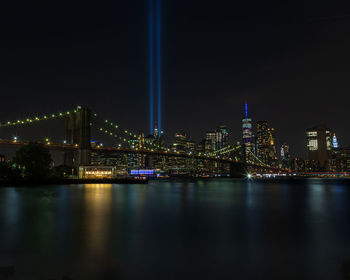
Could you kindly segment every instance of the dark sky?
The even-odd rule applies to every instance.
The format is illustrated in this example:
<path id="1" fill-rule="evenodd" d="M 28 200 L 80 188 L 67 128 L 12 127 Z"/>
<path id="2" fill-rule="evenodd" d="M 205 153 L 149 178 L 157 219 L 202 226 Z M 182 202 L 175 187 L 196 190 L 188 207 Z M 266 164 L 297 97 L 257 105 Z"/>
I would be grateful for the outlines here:
<path id="1" fill-rule="evenodd" d="M 273 2 L 261 1 L 215 1 L 163 0 L 163 7 L 163 125 L 165 132 L 171 135 L 177 130 L 186 130 L 196 141 L 203 137 L 205 132 L 221 124 L 227 124 L 233 142 L 241 139 L 241 121 L 244 100 L 249 102 L 251 116 L 254 121 L 265 119 L 275 128 L 278 142 L 288 142 L 295 153 L 304 154 L 305 128 L 324 122 L 337 133 L 340 144 L 345 146 L 350 145 L 350 132 L 348 128 L 350 97 L 350 6 L 334 1 L 284 1 Z M 72 108 L 79 104 L 90 107 L 100 115 L 116 120 L 124 127 L 148 131 L 148 5 L 147 1 L 116 1 L 111 2 L 61 1 L 34 2 L 30 1 L 7 1 L 2 3 L 0 21 L 1 34 L 0 51 L 0 64 L 1 120 L 15 119 L 36 113 L 54 112 Z"/>

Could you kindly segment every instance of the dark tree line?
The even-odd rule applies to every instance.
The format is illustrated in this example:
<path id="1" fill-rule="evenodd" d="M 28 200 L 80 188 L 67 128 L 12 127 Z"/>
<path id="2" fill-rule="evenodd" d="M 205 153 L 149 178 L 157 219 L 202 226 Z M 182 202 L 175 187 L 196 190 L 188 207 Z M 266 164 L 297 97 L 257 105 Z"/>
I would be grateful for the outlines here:
<path id="1" fill-rule="evenodd" d="M 67 174 L 71 174 L 73 170 L 69 167 L 65 166 L 60 166 L 53 168 L 53 161 L 51 155 L 49 151 L 44 145 L 37 143 L 30 143 L 19 148 L 16 152 L 12 162 L 8 162 L 0 163 L 0 180 L 16 180 L 21 179 L 40 180 L 44 180 L 52 177 L 56 178 L 63 177 Z"/>

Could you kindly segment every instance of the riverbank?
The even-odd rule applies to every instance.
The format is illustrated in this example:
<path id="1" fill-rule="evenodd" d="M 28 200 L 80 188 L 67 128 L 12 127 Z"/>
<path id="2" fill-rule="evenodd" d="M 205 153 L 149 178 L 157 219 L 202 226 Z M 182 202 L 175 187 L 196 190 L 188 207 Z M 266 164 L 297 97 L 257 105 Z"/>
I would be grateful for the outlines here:
<path id="1" fill-rule="evenodd" d="M 52 179 L 38 180 L 30 180 L 26 179 L 14 180 L 6 180 L 0 181 L 0 187 L 17 186 L 40 186 L 44 185 L 71 184 L 148 184 L 148 178 L 122 178 L 100 179 L 80 179 L 58 178 L 50 178 Z"/>

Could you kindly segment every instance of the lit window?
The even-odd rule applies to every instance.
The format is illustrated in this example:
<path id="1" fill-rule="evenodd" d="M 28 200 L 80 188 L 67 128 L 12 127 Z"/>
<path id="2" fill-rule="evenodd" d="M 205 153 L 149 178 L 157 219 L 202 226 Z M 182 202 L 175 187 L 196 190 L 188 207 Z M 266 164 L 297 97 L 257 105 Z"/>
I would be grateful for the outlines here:
<path id="1" fill-rule="evenodd" d="M 308 141 L 308 145 L 307 145 L 309 150 L 312 151 L 314 151 L 318 149 L 318 144 L 317 140 L 313 139 L 314 140 L 310 140 Z"/>
<path id="2" fill-rule="evenodd" d="M 307 136 L 310 137 L 316 137 L 317 135 L 317 131 L 309 131 L 308 133 L 307 131 Z"/>

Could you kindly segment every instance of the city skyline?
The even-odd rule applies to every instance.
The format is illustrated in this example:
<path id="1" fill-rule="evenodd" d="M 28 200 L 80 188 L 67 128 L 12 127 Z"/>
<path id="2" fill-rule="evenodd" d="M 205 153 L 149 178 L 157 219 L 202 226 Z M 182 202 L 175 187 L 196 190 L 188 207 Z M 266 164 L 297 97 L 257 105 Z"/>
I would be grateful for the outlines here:
<path id="1" fill-rule="evenodd" d="M 350 131 L 347 124 L 350 105 L 350 2 L 309 0 L 274 1 L 152 0 L 116 1 L 53 1 L 6 1 L 1 5 L 0 84 L 1 101 L 0 116 L 0 279 L 54 279 L 69 280 L 124 279 L 181 280 L 318 279 L 350 279 L 350 222 Z"/>
<path id="2" fill-rule="evenodd" d="M 293 152 L 303 157 L 305 153 L 305 128 L 324 123 L 336 132 L 340 145 L 346 146 L 350 141 L 350 134 L 343 123 L 349 103 L 346 63 L 349 59 L 347 48 L 350 43 L 345 31 L 349 25 L 348 16 L 343 16 L 346 10 L 338 6 L 323 6 L 319 2 L 316 11 L 310 1 L 301 12 L 296 4 L 281 3 L 277 8 L 285 12 L 283 19 L 277 14 L 266 13 L 273 5 L 251 7 L 241 3 L 233 9 L 231 3 L 211 4 L 202 1 L 200 5 L 195 1 L 185 4 L 186 9 L 181 8 L 182 1 L 168 1 L 162 6 L 163 14 L 162 27 L 165 31 L 162 39 L 163 67 L 163 129 L 170 136 L 180 129 L 186 130 L 195 139 L 201 139 L 204 132 L 221 124 L 226 124 L 232 141 L 240 138 L 241 116 L 241 105 L 246 99 L 249 103 L 253 121 L 266 120 L 275 128 L 276 138 L 289 143 Z M 82 104 L 99 111 L 129 127 L 146 131 L 149 124 L 149 56 L 148 3 L 140 1 L 133 3 L 118 3 L 118 17 L 114 16 L 115 5 L 98 9 L 88 5 L 81 6 L 73 3 L 68 12 L 63 5 L 25 6 L 15 10 L 9 2 L 5 6 L 6 15 L 2 20 L 6 28 L 3 35 L 2 50 L 3 55 L 1 91 L 5 97 L 4 107 L 0 113 L 0 119 L 15 119 L 20 111 L 23 115 L 45 111 L 58 111 L 70 104 Z M 63 12 L 68 20 L 58 26 L 55 22 Z M 248 34 L 258 34 L 254 38 Z M 18 19 L 13 24 L 12 18 Z M 275 51 L 277 45 L 280 51 Z"/>

